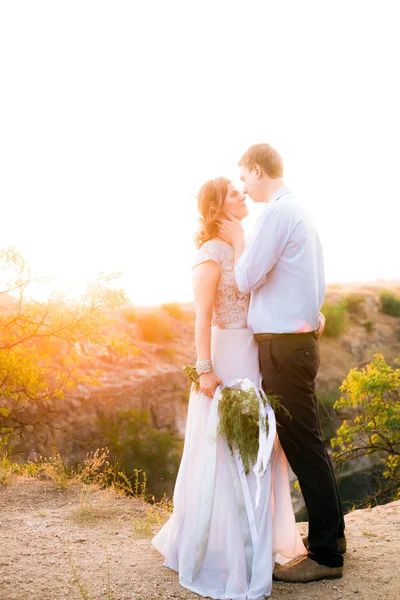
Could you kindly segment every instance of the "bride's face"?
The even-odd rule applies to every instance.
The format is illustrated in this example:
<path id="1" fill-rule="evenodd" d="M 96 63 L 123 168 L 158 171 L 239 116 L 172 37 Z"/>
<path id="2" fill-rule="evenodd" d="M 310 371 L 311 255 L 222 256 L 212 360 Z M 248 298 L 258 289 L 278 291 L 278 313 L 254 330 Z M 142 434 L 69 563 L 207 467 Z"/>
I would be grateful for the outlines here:
<path id="1" fill-rule="evenodd" d="M 245 196 L 230 182 L 223 207 L 223 211 L 226 215 L 230 213 L 235 217 L 240 220 L 244 219 L 249 213 L 249 212 L 245 203 Z"/>

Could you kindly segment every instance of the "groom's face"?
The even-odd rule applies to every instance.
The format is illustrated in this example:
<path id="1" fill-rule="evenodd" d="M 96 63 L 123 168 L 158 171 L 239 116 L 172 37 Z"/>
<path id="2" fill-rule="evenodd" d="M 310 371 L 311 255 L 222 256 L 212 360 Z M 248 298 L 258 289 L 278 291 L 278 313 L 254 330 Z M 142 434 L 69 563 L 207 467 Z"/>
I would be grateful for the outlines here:
<path id="1" fill-rule="evenodd" d="M 251 171 L 245 166 L 243 164 L 240 168 L 240 178 L 244 185 L 243 190 L 243 194 L 249 195 L 254 202 L 263 202 L 262 183 L 260 179 L 259 173 L 255 165 Z"/>

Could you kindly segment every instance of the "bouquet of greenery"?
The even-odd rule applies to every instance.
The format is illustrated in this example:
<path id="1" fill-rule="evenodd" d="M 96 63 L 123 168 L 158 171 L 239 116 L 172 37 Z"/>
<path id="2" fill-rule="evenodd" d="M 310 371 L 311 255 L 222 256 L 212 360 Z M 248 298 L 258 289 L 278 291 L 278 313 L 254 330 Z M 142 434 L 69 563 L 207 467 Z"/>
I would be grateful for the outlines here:
<path id="1" fill-rule="evenodd" d="M 195 366 L 184 366 L 183 369 L 187 377 L 189 383 L 193 385 L 196 392 L 200 391 L 199 390 L 199 376 L 198 374 Z"/>
<path id="2" fill-rule="evenodd" d="M 251 466 L 256 463 L 259 446 L 259 437 L 260 423 L 263 431 L 268 435 L 268 423 L 266 418 L 260 414 L 260 401 L 254 386 L 249 379 L 242 379 L 233 387 L 223 387 L 218 405 L 219 411 L 219 434 L 225 437 L 232 454 L 237 450 L 240 454 L 246 474 L 250 471 Z M 194 366 L 185 366 L 184 370 L 189 382 L 194 385 L 195 390 L 199 392 L 199 377 Z M 281 406 L 276 397 L 268 397 L 268 401 L 273 409 Z M 264 394 L 261 399 L 265 407 L 266 399 Z"/>

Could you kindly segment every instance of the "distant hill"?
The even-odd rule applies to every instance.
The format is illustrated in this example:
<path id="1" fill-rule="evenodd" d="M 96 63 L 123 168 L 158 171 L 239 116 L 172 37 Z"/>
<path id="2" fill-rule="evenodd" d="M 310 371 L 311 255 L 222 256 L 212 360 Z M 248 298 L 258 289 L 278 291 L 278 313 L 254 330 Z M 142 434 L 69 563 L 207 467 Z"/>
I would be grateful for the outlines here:
<path id="1" fill-rule="evenodd" d="M 336 284 L 328 286 L 325 302 L 329 304 L 339 304 L 357 296 L 361 297 L 359 309 L 355 312 L 348 311 L 345 316 L 344 332 L 338 337 L 323 336 L 320 341 L 321 355 L 321 363 L 317 382 L 318 388 L 325 394 L 342 383 L 350 368 L 367 364 L 375 353 L 383 353 L 389 361 L 400 355 L 400 319 L 381 313 L 379 295 L 384 291 L 389 291 L 400 298 L 400 281 L 383 281 L 385 282 Z M 181 319 L 173 318 L 160 308 L 137 307 L 135 317 L 129 326 L 132 337 L 140 352 L 134 363 L 143 378 L 150 377 L 161 369 L 169 371 L 180 368 L 187 361 L 195 361 L 194 334 L 194 309 L 192 304 L 181 305 L 183 314 Z M 149 342 L 146 338 L 146 333 L 140 325 L 141 315 L 155 314 L 171 332 L 171 339 L 163 339 L 160 331 L 160 339 Z M 371 331 L 367 329 L 366 322 L 370 322 Z M 154 328 L 159 327 L 155 319 Z"/>

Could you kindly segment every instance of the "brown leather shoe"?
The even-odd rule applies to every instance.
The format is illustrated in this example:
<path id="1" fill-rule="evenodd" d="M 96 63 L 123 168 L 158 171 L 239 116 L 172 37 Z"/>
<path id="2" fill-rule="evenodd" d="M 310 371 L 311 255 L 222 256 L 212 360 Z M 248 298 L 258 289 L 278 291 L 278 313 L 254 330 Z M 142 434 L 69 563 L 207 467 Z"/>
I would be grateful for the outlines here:
<path id="1" fill-rule="evenodd" d="M 345 554 L 347 550 L 347 541 L 345 536 L 339 538 L 339 548 L 342 554 Z M 306 536 L 302 538 L 302 540 L 307 550 L 309 550 L 309 541 L 307 536 Z"/>
<path id="2" fill-rule="evenodd" d="M 307 556 L 302 556 L 304 557 L 297 558 L 284 565 L 275 567 L 273 574 L 273 580 L 291 583 L 305 583 L 313 581 L 317 581 L 323 579 L 332 579 L 341 578 L 343 575 L 343 567 L 330 567 L 319 564 Z"/>

